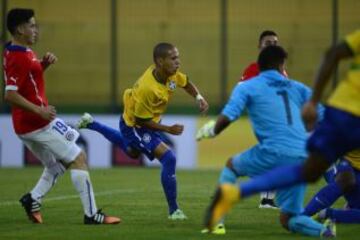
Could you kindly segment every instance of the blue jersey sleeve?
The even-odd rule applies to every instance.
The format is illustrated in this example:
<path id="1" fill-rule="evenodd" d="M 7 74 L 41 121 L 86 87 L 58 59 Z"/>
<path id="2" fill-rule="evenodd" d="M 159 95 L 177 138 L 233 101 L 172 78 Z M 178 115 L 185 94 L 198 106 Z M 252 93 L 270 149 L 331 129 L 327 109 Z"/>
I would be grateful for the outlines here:
<path id="1" fill-rule="evenodd" d="M 230 121 L 233 121 L 240 117 L 240 116 L 242 112 L 245 107 L 248 100 L 248 91 L 246 87 L 244 86 L 249 85 L 245 82 L 243 83 L 238 83 L 236 87 L 234 88 L 230 97 L 227 103 L 222 111 L 222 115 L 226 116 Z"/>

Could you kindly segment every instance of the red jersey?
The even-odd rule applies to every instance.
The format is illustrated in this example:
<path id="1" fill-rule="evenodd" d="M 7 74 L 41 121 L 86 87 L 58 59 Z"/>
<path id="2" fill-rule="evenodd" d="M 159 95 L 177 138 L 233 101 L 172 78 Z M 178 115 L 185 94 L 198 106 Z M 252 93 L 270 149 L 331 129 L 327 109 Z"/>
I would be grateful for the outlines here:
<path id="1" fill-rule="evenodd" d="M 43 68 L 35 53 L 31 49 L 9 43 L 5 46 L 3 66 L 4 65 L 5 86 L 5 90 L 15 90 L 23 97 L 34 104 L 40 106 L 48 106 L 48 101 L 45 95 L 45 89 L 43 73 Z M 36 114 L 23 109 L 16 106 L 12 106 L 12 118 L 14 129 L 17 134 L 25 134 L 41 128 L 49 124 L 49 121 L 42 118 Z"/>
<path id="2" fill-rule="evenodd" d="M 260 72 L 258 64 L 255 62 L 253 63 L 252 63 L 244 70 L 243 75 L 242 75 L 240 80 L 238 81 L 246 81 L 258 75 Z M 283 75 L 286 77 L 288 77 L 287 72 L 284 70 L 282 74 Z"/>

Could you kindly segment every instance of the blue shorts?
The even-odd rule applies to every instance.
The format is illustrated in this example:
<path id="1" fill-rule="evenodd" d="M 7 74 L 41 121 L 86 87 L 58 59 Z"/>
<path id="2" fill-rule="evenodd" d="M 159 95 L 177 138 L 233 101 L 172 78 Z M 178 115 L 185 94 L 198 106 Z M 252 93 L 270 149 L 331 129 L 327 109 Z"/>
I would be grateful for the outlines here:
<path id="1" fill-rule="evenodd" d="M 159 144 L 163 142 L 162 137 L 159 132 L 150 130 L 150 129 L 140 127 L 130 127 L 126 125 L 122 117 L 120 119 L 119 126 L 120 132 L 123 137 L 125 144 L 126 145 L 136 150 L 141 152 L 147 156 L 151 160 L 155 159 L 154 151 Z"/>
<path id="2" fill-rule="evenodd" d="M 346 159 L 342 159 L 334 168 L 336 169 L 336 175 L 339 174 L 343 172 L 352 172 L 354 175 L 356 180 L 356 184 L 354 190 L 348 193 L 344 194 L 344 198 L 347 200 L 347 204 L 349 208 L 356 209 L 360 209 L 360 171 L 356 169 L 354 169 L 351 165 Z"/>
<path id="3" fill-rule="evenodd" d="M 322 154 L 327 160 L 331 164 L 335 162 L 339 158 L 343 156 L 348 152 L 356 148 L 360 148 L 360 118 L 344 111 L 335 108 L 329 107 L 325 107 L 324 119 L 320 123 L 308 140 L 307 144 L 307 148 L 309 152 L 316 152 Z"/>
<path id="4" fill-rule="evenodd" d="M 262 149 L 258 145 L 250 149 L 233 157 L 232 160 L 233 167 L 238 176 L 245 176 L 254 177 L 265 173 L 270 170 L 274 168 L 291 164 L 299 164 L 305 162 L 305 157 L 293 157 L 275 153 Z M 306 188 L 304 184 L 301 184 L 279 190 L 276 191 L 276 195 L 275 199 L 276 203 L 280 208 L 282 212 L 296 215 L 301 213 L 303 210 L 303 202 Z"/>

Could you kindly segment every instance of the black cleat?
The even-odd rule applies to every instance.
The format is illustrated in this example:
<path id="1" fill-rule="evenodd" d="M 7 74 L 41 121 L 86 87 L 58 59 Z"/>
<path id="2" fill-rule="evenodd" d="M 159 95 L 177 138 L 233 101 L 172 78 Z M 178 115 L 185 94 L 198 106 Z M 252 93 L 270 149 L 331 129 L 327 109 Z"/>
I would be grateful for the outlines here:
<path id="1" fill-rule="evenodd" d="M 278 209 L 278 208 L 275 203 L 274 200 L 275 199 L 266 198 L 262 198 L 260 204 L 259 203 L 259 208 L 272 209 Z"/>
<path id="2" fill-rule="evenodd" d="M 117 217 L 109 216 L 108 216 L 101 212 L 101 209 L 99 209 L 96 214 L 91 217 L 84 215 L 84 224 L 94 225 L 101 224 L 117 224 L 121 222 L 121 219 Z"/>
<path id="3" fill-rule="evenodd" d="M 41 204 L 32 198 L 30 193 L 28 193 L 24 195 L 19 201 L 22 205 L 25 210 L 28 217 L 33 223 L 43 223 L 42 217 L 40 211 Z"/>

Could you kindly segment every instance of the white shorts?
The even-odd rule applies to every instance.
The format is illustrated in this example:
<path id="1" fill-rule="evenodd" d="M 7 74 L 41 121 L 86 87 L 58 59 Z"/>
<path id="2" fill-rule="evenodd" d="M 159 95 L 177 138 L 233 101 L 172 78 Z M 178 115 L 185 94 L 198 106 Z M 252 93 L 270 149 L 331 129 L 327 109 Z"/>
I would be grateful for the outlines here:
<path id="1" fill-rule="evenodd" d="M 79 155 L 82 150 L 76 143 L 76 141 L 79 137 L 79 133 L 74 129 L 65 123 L 62 119 L 57 118 L 46 126 L 42 128 L 26 134 L 18 135 L 19 137 L 31 152 L 46 166 L 51 165 L 58 160 L 61 160 L 68 163 L 72 162 Z"/>

